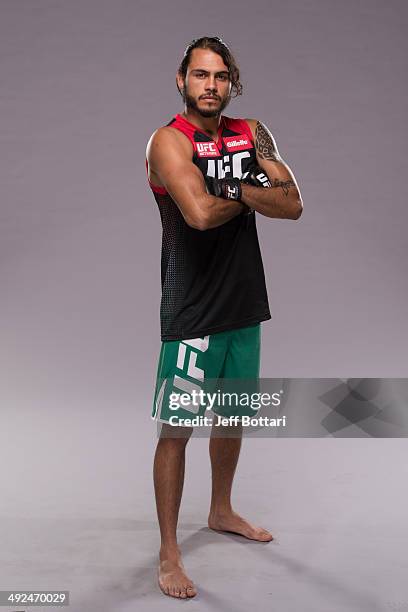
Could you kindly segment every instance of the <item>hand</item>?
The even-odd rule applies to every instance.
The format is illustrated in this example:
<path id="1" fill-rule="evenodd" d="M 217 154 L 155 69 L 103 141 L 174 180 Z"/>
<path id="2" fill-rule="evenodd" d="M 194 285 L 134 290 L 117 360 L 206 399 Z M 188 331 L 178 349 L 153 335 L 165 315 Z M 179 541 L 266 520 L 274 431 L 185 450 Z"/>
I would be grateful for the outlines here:
<path id="1" fill-rule="evenodd" d="M 249 170 L 241 177 L 241 182 L 252 185 L 258 187 L 273 187 L 268 177 L 264 171 L 260 166 L 256 164 L 249 168 Z"/>
<path id="2" fill-rule="evenodd" d="M 240 200 L 242 193 L 240 182 L 240 180 L 236 178 L 228 178 L 218 179 L 206 176 L 205 179 L 207 190 L 210 194 L 227 199 Z"/>

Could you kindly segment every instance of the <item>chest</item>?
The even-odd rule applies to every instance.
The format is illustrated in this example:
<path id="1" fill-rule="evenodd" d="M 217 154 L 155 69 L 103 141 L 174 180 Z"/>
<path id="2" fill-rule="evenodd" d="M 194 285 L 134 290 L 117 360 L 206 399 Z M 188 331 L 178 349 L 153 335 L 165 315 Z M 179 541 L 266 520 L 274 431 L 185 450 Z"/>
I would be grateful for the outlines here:
<path id="1" fill-rule="evenodd" d="M 219 178 L 229 177 L 240 178 L 256 160 L 256 153 L 251 139 L 245 134 L 235 134 L 226 129 L 222 134 L 217 143 L 200 132 L 195 134 L 193 144 L 194 149 L 193 158 L 193 163 L 200 169 L 204 176 Z"/>

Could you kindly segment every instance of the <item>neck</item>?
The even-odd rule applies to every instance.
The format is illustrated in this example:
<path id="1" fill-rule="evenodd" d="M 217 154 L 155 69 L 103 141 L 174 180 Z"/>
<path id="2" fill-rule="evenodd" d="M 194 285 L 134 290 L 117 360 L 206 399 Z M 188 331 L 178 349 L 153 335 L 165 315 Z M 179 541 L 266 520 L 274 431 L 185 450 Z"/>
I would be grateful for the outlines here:
<path id="1" fill-rule="evenodd" d="M 198 113 L 191 109 L 187 109 L 186 106 L 182 114 L 189 122 L 211 135 L 217 135 L 219 126 L 221 121 L 221 114 L 214 117 L 208 117 L 210 118 L 203 117 Z"/>

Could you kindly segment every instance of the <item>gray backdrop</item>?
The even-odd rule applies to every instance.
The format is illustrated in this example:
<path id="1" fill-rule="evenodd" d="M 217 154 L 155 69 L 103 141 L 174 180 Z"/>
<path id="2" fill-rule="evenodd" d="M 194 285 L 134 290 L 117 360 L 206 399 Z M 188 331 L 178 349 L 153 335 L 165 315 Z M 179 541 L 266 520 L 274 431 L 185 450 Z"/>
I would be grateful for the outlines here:
<path id="1" fill-rule="evenodd" d="M 221 35 L 233 49 L 241 68 L 245 94 L 226 109 L 230 115 L 259 118 L 271 128 L 281 153 L 295 173 L 304 201 L 304 214 L 298 222 L 257 218 L 273 319 L 262 325 L 262 375 L 269 377 L 407 377 L 406 352 L 407 244 L 406 67 L 408 7 L 404 0 L 298 1 L 151 2 L 146 0 L 0 0 L 0 69 L 1 73 L 0 374 L 2 497 L 2 515 L 54 515 L 56 511 L 108 514 L 129 501 L 128 515 L 140 517 L 139 494 L 145 491 L 152 513 L 151 458 L 140 444 L 143 427 L 148 450 L 153 448 L 155 429 L 150 421 L 151 401 L 160 346 L 159 325 L 161 227 L 158 210 L 145 180 L 145 146 L 151 133 L 182 109 L 174 77 L 185 46 L 191 38 L 206 34 Z M 143 465 L 144 485 L 139 484 L 133 466 Z M 395 440 L 386 447 L 403 450 Z"/>
<path id="2" fill-rule="evenodd" d="M 152 388 L 159 348 L 160 251 L 161 229 L 158 211 L 145 179 L 145 145 L 152 132 L 182 109 L 175 85 L 175 72 L 187 41 L 204 33 L 219 34 L 232 46 L 241 67 L 245 94 L 228 107 L 229 114 L 259 118 L 270 126 L 282 154 L 295 173 L 304 199 L 304 214 L 298 222 L 257 218 L 273 319 L 263 325 L 263 376 L 406 376 L 407 219 L 406 82 L 404 75 L 408 10 L 405 2 L 364 1 L 348 3 L 331 1 L 255 2 L 194 3 L 181 1 L 153 4 L 141 1 L 1 1 L 0 63 L 1 69 L 1 182 L 2 186 L 0 238 L 1 286 L 1 371 L 6 383 L 0 393 L 25 398 L 64 392 L 65 399 L 110 394 L 133 398 L 138 390 Z"/>

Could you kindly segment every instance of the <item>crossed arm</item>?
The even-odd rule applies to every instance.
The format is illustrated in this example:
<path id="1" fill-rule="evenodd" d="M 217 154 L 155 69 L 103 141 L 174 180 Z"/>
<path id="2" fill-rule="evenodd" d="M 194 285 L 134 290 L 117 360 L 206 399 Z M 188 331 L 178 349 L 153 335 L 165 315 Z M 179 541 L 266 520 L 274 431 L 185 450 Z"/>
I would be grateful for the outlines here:
<path id="1" fill-rule="evenodd" d="M 242 201 L 251 208 L 268 217 L 275 218 L 298 219 L 302 213 L 303 207 L 301 196 L 294 176 L 291 170 L 281 157 L 272 134 L 264 124 L 254 119 L 247 119 L 254 138 L 257 160 L 259 165 L 267 175 L 272 185 L 271 187 L 263 188 L 242 184 Z"/>
<path id="2" fill-rule="evenodd" d="M 196 229 L 205 230 L 220 226 L 241 213 L 245 207 L 238 201 L 224 199 L 207 193 L 203 176 L 199 169 L 192 163 L 192 147 L 189 141 L 175 129 L 165 126 L 154 133 L 147 146 L 147 157 L 150 170 L 165 188 L 178 206 L 187 224 Z M 291 171 L 280 156 L 272 135 L 266 127 L 259 121 L 248 119 L 254 138 L 258 163 L 270 180 L 272 187 L 265 188 L 242 184 L 242 202 L 266 217 L 294 219 L 299 218 L 303 208 L 300 194 Z"/>
<path id="3" fill-rule="evenodd" d="M 165 188 L 177 205 L 187 224 L 194 229 L 203 230 L 211 229 L 222 225 L 234 217 L 239 215 L 245 208 L 241 201 L 228 200 L 208 194 L 203 175 L 199 169 L 192 161 L 193 150 L 190 141 L 176 129 L 168 127 L 158 129 L 152 136 L 147 146 L 147 158 L 150 170 Z"/>

